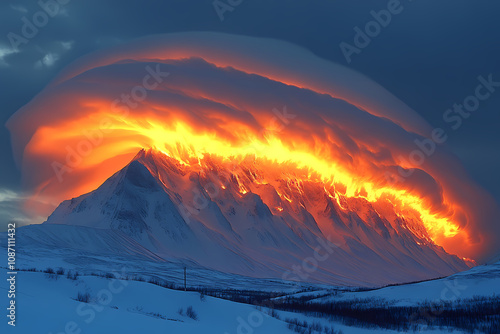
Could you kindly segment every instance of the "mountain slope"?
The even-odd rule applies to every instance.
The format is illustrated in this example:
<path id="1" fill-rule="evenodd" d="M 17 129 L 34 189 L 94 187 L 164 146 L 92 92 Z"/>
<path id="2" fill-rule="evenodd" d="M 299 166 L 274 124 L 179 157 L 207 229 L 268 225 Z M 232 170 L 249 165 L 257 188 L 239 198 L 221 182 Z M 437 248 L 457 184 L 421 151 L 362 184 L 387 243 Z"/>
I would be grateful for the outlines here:
<path id="1" fill-rule="evenodd" d="M 444 278 L 416 283 L 397 285 L 374 290 L 354 292 L 349 291 L 329 293 L 327 290 L 299 294 L 294 296 L 298 297 L 302 296 L 319 297 L 311 299 L 311 301 L 323 303 L 344 300 L 354 300 L 360 298 L 368 299 L 372 298 L 377 299 L 383 299 L 399 306 L 414 305 L 427 301 L 434 302 L 448 302 L 460 299 L 466 299 L 484 297 L 500 296 L 500 262 L 494 264 L 478 266 L 466 271 L 455 274 Z"/>
<path id="2" fill-rule="evenodd" d="M 61 203 L 45 224 L 64 224 L 119 231 L 136 242 L 142 247 L 162 258 L 188 259 L 208 268 L 255 277 L 269 277 L 343 285 L 374 285 L 416 280 L 448 275 L 469 268 L 462 260 L 449 254 L 432 242 L 416 218 L 398 216 L 391 207 L 370 203 L 362 198 L 348 198 L 320 183 L 299 181 L 294 175 L 260 167 L 256 161 L 245 160 L 236 164 L 205 157 L 196 164 L 182 163 L 156 151 L 143 149 L 131 163 L 111 177 L 95 191 Z"/>

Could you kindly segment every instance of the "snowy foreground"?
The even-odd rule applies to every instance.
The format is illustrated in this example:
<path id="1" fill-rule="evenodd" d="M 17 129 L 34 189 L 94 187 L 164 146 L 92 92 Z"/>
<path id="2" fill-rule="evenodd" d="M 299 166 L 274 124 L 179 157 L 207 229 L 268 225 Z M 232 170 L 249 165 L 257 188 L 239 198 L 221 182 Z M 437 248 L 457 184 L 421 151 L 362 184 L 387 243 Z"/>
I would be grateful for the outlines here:
<path id="1" fill-rule="evenodd" d="M 105 238 L 88 238 L 82 234 L 71 234 L 72 238 L 54 248 L 52 239 L 60 236 L 34 228 L 19 239 L 16 266 L 18 270 L 16 285 L 16 327 L 8 326 L 7 314 L 9 282 L 6 268 L 0 268 L 0 302 L 3 312 L 0 333 L 94 334 L 103 333 L 180 333 L 263 334 L 298 333 L 328 334 L 335 333 L 398 333 L 418 331 L 428 333 L 468 333 L 442 323 L 436 326 L 433 320 L 441 311 L 435 304 L 457 303 L 450 306 L 451 310 L 471 304 L 469 299 L 480 297 L 498 310 L 500 291 L 500 263 L 481 266 L 441 279 L 377 289 L 347 287 L 244 276 L 207 269 L 194 262 L 171 259 L 159 261 L 150 253 L 127 253 L 127 245 L 117 240 L 115 245 Z M 360 309 L 371 312 L 375 319 L 367 323 L 364 312 L 353 322 L 344 316 L 333 318 L 326 314 L 310 313 L 313 308 L 340 304 L 344 308 L 333 314 Z M 410 309 L 412 329 L 403 329 L 406 319 L 392 327 L 380 320 L 381 316 Z M 184 267 L 187 267 L 187 288 L 194 291 L 182 292 Z M 4 232 L 0 236 L 1 253 L 6 255 L 5 236 Z M 91 248 L 99 251 L 91 252 L 77 247 L 92 242 Z M 290 313 L 290 301 L 299 305 Z M 500 330 L 494 328 L 484 333 L 497 334 Z M 494 312 L 489 319 L 500 319 Z M 51 273 L 64 269 L 64 274 Z M 187 316 L 190 305 L 193 312 Z M 205 297 L 199 296 L 203 289 Z M 384 328 L 399 328 L 399 331 Z M 484 314 L 484 308 L 478 314 Z"/>
<path id="2" fill-rule="evenodd" d="M 1 333 L 146 333 L 266 333 L 294 333 L 286 322 L 295 319 L 313 324 L 315 321 L 323 326 L 322 333 L 398 333 L 390 330 L 349 327 L 337 321 L 309 316 L 298 313 L 279 311 L 272 312 L 269 308 L 240 303 L 208 296 L 201 297 L 199 292 L 187 292 L 170 289 L 146 282 L 93 276 L 80 275 L 75 279 L 65 275 L 20 271 L 17 275 L 17 315 L 15 328 L 8 326 L 6 320 L 2 321 Z M 500 264 L 477 267 L 468 272 L 455 275 L 445 279 L 359 292 L 331 289 L 319 289 L 313 292 L 301 293 L 314 301 L 322 301 L 381 298 L 392 303 L 412 305 L 425 300 L 451 300 L 458 297 L 467 298 L 474 296 L 491 296 L 500 293 Z M 449 333 L 447 328 L 431 330 L 421 325 L 420 331 L 432 333 Z M 7 281 L 3 278 L 0 282 L 0 289 L 6 293 L 8 289 Z M 7 277 L 7 269 L 0 269 L 2 276 Z M 187 311 L 190 306 L 194 312 L 189 317 Z M 2 298 L 4 307 L 6 299 Z M 320 333 L 316 331 L 306 333 Z"/>

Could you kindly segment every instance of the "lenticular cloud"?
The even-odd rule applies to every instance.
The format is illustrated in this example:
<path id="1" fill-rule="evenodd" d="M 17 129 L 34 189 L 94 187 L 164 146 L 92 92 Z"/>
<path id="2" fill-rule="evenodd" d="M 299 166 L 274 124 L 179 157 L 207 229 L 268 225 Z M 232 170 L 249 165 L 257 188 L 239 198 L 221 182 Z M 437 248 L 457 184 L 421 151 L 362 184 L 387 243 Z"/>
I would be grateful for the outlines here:
<path id="1" fill-rule="evenodd" d="M 342 66 L 325 61 L 298 47 L 280 41 L 211 33 L 180 33 L 148 37 L 80 58 L 68 67 L 28 104 L 16 112 L 8 121 L 15 157 L 21 168 L 25 185 L 34 192 L 30 203 L 51 203 L 54 207 L 61 201 L 91 191 L 129 162 L 139 149 L 153 146 L 187 164 L 206 154 L 217 155 L 227 159 L 250 155 L 288 168 L 292 165 L 309 170 L 309 176 L 333 184 L 345 195 L 364 197 L 369 201 L 387 200 L 399 202 L 402 214 L 409 208 L 421 214 L 422 222 L 437 243 L 449 252 L 476 259 L 483 259 L 498 250 L 499 225 L 494 223 L 498 213 L 495 202 L 469 179 L 459 162 L 444 146 L 431 141 L 432 128 L 416 113 L 382 87 L 365 77 Z"/>

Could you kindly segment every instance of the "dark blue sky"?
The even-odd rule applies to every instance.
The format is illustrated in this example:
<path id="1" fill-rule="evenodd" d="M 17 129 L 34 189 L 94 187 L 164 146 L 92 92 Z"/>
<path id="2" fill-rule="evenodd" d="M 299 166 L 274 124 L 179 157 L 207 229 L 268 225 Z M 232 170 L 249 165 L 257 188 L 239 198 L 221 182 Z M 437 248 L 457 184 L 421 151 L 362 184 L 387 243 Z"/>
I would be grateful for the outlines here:
<path id="1" fill-rule="evenodd" d="M 304 47 L 321 57 L 342 64 L 358 71 L 378 82 L 420 114 L 433 126 L 446 129 L 449 136 L 448 145 L 463 162 L 472 178 L 493 194 L 498 201 L 500 197 L 500 179 L 497 175 L 500 165 L 500 89 L 494 93 L 455 131 L 443 120 L 443 113 L 455 103 L 462 103 L 465 98 L 474 93 L 479 74 L 486 77 L 490 74 L 500 82 L 500 19 L 500 2 L 491 1 L 441 0 L 403 0 L 387 26 L 383 28 L 359 54 L 353 54 L 351 63 L 347 62 L 339 46 L 342 41 L 354 45 L 355 26 L 364 29 L 366 23 L 374 19 L 369 12 L 385 9 L 394 1 L 380 0 L 351 1 L 319 0 L 299 1 L 231 0 L 238 5 L 225 13 L 222 22 L 214 7 L 214 0 L 124 1 L 66 0 L 54 17 L 50 17 L 35 35 L 13 52 L 8 36 L 12 33 L 22 36 L 23 16 L 31 22 L 41 9 L 36 0 L 4 1 L 0 6 L 0 62 L 1 98 L 0 121 L 2 125 L 19 108 L 28 102 L 66 65 L 86 53 L 135 38 L 151 34 L 187 31 L 214 31 L 282 39 Z M 3 125 L 0 129 L 0 150 L 2 157 L 0 176 L 0 220 L 8 219 L 18 199 L 14 196 L 7 196 L 7 189 L 16 193 L 21 190 L 20 174 L 13 161 L 8 131 Z"/>

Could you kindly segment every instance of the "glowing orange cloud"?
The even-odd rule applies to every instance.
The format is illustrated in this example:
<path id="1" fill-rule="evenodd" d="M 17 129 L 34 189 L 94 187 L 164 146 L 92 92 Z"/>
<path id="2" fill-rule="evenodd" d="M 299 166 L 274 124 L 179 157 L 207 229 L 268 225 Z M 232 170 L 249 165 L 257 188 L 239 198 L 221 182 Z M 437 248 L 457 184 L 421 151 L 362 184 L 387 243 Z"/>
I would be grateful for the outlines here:
<path id="1" fill-rule="evenodd" d="M 449 252 L 478 260 L 494 250 L 496 239 L 491 219 L 498 211 L 493 200 L 470 181 L 457 160 L 442 145 L 418 167 L 401 160 L 416 149 L 415 140 L 425 140 L 431 129 L 419 116 L 381 87 L 358 74 L 315 57 L 305 51 L 283 43 L 224 35 L 191 33 L 152 37 L 83 58 L 68 68 L 31 102 L 16 113 L 8 122 L 16 157 L 22 167 L 26 185 L 35 189 L 35 200 L 56 205 L 63 200 L 95 189 L 106 179 L 129 162 L 139 149 L 153 147 L 187 165 L 200 164 L 207 155 L 235 163 L 251 157 L 255 163 L 291 173 L 302 179 L 325 183 L 325 192 L 338 201 L 340 197 L 361 197 L 372 203 L 389 203 L 400 215 L 416 215 L 431 239 Z M 401 170 L 413 172 L 401 179 Z"/>

